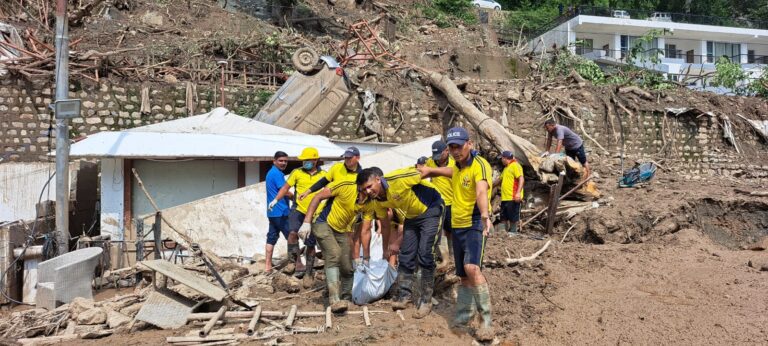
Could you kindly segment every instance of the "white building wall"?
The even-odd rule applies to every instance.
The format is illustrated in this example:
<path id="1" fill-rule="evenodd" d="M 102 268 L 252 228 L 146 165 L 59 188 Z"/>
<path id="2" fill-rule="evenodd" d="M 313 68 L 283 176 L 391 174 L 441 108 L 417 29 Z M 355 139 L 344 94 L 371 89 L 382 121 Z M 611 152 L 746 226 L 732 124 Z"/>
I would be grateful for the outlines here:
<path id="1" fill-rule="evenodd" d="M 255 162 L 251 161 L 245 163 L 245 184 L 246 186 L 258 183 L 261 179 L 259 167 L 259 162 Z"/>
<path id="2" fill-rule="evenodd" d="M 55 171 L 55 167 L 53 163 L 20 163 L 11 162 L 0 164 L 0 222 L 6 221 L 29 220 L 34 219 L 36 212 L 36 205 L 42 189 L 49 177 L 49 175 Z M 55 177 L 43 193 L 42 201 L 55 200 Z"/>
<path id="3" fill-rule="evenodd" d="M 237 170 L 238 162 L 231 160 L 203 160 L 181 161 L 163 161 L 133 160 L 133 166 L 138 172 L 146 188 L 152 196 L 160 209 L 169 208 L 210 196 L 237 189 Z M 134 218 L 155 212 L 148 200 L 137 184 L 132 184 L 132 212 Z"/>
<path id="4" fill-rule="evenodd" d="M 547 32 L 531 41 L 529 49 L 534 52 L 539 52 L 549 50 L 555 45 L 559 48 L 566 47 L 569 43 L 569 37 L 571 36 L 569 32 L 570 24 L 573 21 L 569 21 L 562 24 Z M 573 36 L 575 40 L 575 32 Z"/>
<path id="5" fill-rule="evenodd" d="M 109 234 L 112 240 L 124 240 L 124 227 L 123 223 L 124 213 L 124 185 L 125 187 L 123 172 L 124 163 L 123 159 L 105 158 L 101 160 L 101 177 L 100 181 L 101 205 L 100 221 L 101 233 L 103 235 Z"/>

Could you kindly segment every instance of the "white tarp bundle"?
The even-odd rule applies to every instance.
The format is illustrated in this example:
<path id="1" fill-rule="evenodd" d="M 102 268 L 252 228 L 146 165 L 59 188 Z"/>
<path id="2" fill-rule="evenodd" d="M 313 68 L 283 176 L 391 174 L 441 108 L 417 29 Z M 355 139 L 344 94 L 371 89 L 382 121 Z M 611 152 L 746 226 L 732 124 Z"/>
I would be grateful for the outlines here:
<path id="1" fill-rule="evenodd" d="M 16 59 L 22 56 L 21 52 L 9 46 L 10 45 L 21 48 L 23 48 L 23 42 L 15 27 L 4 23 L 0 22 L 0 42 L 7 44 L 0 44 L 0 77 L 4 77 L 8 72 L 3 61 Z"/>

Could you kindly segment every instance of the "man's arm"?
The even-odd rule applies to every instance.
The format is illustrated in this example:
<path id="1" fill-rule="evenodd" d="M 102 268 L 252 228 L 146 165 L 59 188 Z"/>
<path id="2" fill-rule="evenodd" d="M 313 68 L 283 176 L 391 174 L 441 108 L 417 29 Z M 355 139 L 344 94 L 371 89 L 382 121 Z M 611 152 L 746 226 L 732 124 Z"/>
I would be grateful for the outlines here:
<path id="1" fill-rule="evenodd" d="M 364 219 L 361 226 L 360 240 L 362 244 L 363 250 L 363 255 L 364 259 L 370 259 L 370 246 L 371 238 L 372 220 L 366 220 Z M 355 254 L 353 250 L 353 258 L 357 258 Z"/>
<path id="2" fill-rule="evenodd" d="M 552 134 L 548 132 L 547 133 L 547 139 L 545 147 L 545 151 L 549 151 L 549 150 L 551 146 L 552 138 Z"/>
<path id="3" fill-rule="evenodd" d="M 322 201 L 331 197 L 332 194 L 330 189 L 325 188 L 317 193 L 312 199 L 308 207 L 307 212 L 305 215 L 304 223 L 311 223 L 311 221 L 317 208 Z"/>
<path id="4" fill-rule="evenodd" d="M 283 197 L 287 196 L 290 198 L 292 197 L 292 193 L 290 191 L 290 185 L 286 182 L 280 189 L 274 199 L 278 201 L 282 199 Z"/>
<path id="5" fill-rule="evenodd" d="M 489 232 L 492 227 L 492 223 L 489 217 L 489 207 L 488 194 L 489 186 L 487 180 L 481 180 L 476 183 L 476 200 L 477 206 L 480 212 L 482 221 L 484 224 L 484 228 L 483 232 L 484 236 L 488 236 Z"/>
<path id="6" fill-rule="evenodd" d="M 556 146 L 555 153 L 560 153 L 561 149 L 562 151 L 563 144 L 563 140 L 558 138 Z"/>
<path id="7" fill-rule="evenodd" d="M 453 167 L 429 167 L 425 165 L 417 165 L 417 169 L 421 174 L 422 179 L 429 177 L 439 177 L 437 176 L 449 177 L 449 178 L 453 176 Z"/>
<path id="8" fill-rule="evenodd" d="M 519 178 L 517 178 L 518 183 L 516 191 L 514 191 L 513 199 L 518 202 L 521 201 L 521 194 L 523 187 L 525 179 L 523 174 L 521 174 Z"/>
<path id="9" fill-rule="evenodd" d="M 308 196 L 310 194 L 322 189 L 330 183 L 330 181 L 325 177 L 323 177 L 314 184 L 306 191 L 300 195 L 299 194 L 299 199 L 302 200 Z"/>

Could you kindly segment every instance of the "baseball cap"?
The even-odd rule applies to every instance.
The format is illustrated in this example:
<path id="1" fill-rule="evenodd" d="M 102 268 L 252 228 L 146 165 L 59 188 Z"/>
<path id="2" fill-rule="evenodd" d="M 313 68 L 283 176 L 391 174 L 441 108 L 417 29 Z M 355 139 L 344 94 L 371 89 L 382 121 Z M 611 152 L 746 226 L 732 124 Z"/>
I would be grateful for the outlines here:
<path id="1" fill-rule="evenodd" d="M 360 153 L 357 147 L 352 146 L 347 148 L 342 156 L 342 157 L 347 158 L 355 156 L 360 156 Z"/>
<path id="2" fill-rule="evenodd" d="M 514 156 L 512 152 L 510 151 L 504 151 L 501 153 L 501 157 L 505 158 L 510 159 L 514 158 Z"/>
<path id="3" fill-rule="evenodd" d="M 463 128 L 459 127 L 455 127 L 448 130 L 446 135 L 447 143 L 448 145 L 455 144 L 462 145 L 466 143 L 470 139 L 467 130 Z"/>
<path id="4" fill-rule="evenodd" d="M 432 145 L 432 156 L 433 160 L 439 160 L 441 156 L 444 151 L 447 147 L 447 146 L 443 141 L 437 140 L 439 141 L 435 141 Z"/>

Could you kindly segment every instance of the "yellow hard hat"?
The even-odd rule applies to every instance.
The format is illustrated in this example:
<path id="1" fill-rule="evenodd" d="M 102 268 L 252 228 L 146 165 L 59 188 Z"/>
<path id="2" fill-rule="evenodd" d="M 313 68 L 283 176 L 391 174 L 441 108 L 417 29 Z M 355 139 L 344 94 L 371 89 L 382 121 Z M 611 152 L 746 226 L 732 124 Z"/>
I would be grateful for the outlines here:
<path id="1" fill-rule="evenodd" d="M 308 147 L 303 149 L 301 153 L 298 157 L 299 160 L 315 160 L 319 159 L 319 154 L 317 149 L 313 147 Z"/>

